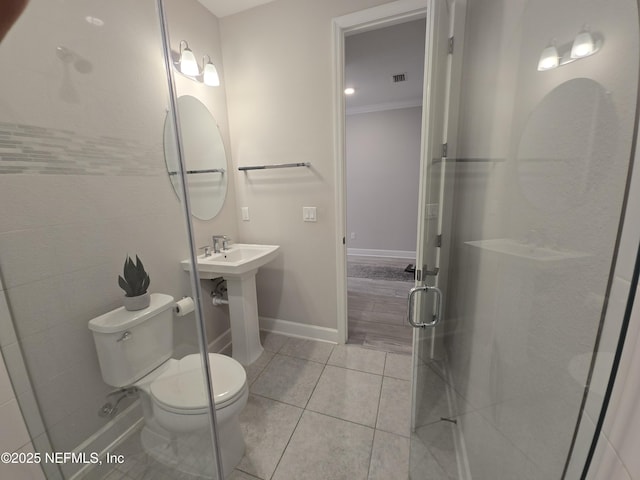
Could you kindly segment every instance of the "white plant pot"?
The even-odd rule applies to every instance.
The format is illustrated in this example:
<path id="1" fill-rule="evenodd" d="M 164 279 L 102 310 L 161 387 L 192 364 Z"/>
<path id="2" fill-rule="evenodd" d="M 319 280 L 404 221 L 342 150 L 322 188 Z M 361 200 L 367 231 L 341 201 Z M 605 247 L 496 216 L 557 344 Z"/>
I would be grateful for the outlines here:
<path id="1" fill-rule="evenodd" d="M 150 303 L 150 295 L 148 292 L 142 295 L 134 297 L 129 297 L 125 296 L 123 299 L 123 304 L 126 310 L 131 311 L 135 311 L 144 309 L 148 307 Z"/>

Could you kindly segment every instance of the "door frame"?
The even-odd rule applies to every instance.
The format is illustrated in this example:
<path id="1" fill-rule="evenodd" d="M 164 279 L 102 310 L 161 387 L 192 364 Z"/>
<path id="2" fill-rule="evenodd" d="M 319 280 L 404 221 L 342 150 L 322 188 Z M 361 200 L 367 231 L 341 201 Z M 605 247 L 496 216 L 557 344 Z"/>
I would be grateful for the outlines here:
<path id="1" fill-rule="evenodd" d="M 333 33 L 334 115 L 334 146 L 336 191 L 335 202 L 336 268 L 336 293 L 337 341 L 342 344 L 346 343 L 348 338 L 347 285 L 346 210 L 346 165 L 345 100 L 343 92 L 345 87 L 344 76 L 344 53 L 345 37 L 356 32 L 360 33 L 425 17 L 427 13 L 428 0 L 397 0 L 397 1 L 334 18 L 332 22 Z M 450 138 L 454 138 L 457 131 L 460 75 L 462 55 L 454 55 L 449 70 L 451 88 L 447 101 L 449 113 L 445 124 L 445 134 L 452 133 Z M 451 22 L 449 26 L 450 36 L 455 36 L 459 49 L 463 45 L 464 27 L 467 0 L 441 0 L 447 2 L 447 8 L 452 9 Z M 449 142 L 449 152 L 455 152 L 455 145 Z M 423 89 L 429 80 L 425 75 Z M 425 99 L 423 94 L 423 108 Z"/>

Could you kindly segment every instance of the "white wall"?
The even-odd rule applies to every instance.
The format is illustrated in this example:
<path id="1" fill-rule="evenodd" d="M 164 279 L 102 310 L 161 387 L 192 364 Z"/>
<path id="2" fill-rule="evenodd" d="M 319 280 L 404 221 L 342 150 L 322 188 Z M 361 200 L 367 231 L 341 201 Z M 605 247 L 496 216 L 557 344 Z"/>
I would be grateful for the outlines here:
<path id="1" fill-rule="evenodd" d="M 227 85 L 232 158 L 235 166 L 299 162 L 312 162 L 312 168 L 281 169 L 248 172 L 237 176 L 237 208 L 248 206 L 251 218 L 250 222 L 240 222 L 239 232 L 241 241 L 282 245 L 282 252 L 277 260 L 262 269 L 257 275 L 259 314 L 263 316 L 336 329 L 336 243 L 340 240 L 335 229 L 335 192 L 333 111 L 332 18 L 384 3 L 384 0 L 327 1 L 297 0 L 278 0 L 272 3 L 221 19 L 221 34 Z M 317 206 L 318 223 L 303 223 L 302 206 Z"/>
<path id="2" fill-rule="evenodd" d="M 30 431 L 35 438 L 46 430 L 56 451 L 70 451 L 107 423 L 96 415 L 111 387 L 102 382 L 92 337 L 86 325 L 89 319 L 120 306 L 122 293 L 116 284 L 126 254 L 139 254 L 151 276 L 151 292 L 165 292 L 177 298 L 191 294 L 188 278 L 179 263 L 189 255 L 181 207 L 166 174 L 163 151 L 163 133 L 168 104 L 168 91 L 155 2 L 48 1 L 32 0 L 25 13 L 0 46 L 0 61 L 7 67 L 0 79 L 0 201 L 4 208 L 0 225 L 0 265 L 17 336 L 5 335 L 7 328 L 1 328 L 0 346 L 11 361 L 10 375 L 15 371 L 21 348 L 44 421 L 43 431 Z M 194 1 L 168 3 L 170 28 L 187 38 L 196 53 L 207 53 L 220 63 L 217 20 Z M 177 80 L 179 91 L 200 97 L 216 117 L 228 145 L 224 87 L 212 90 L 183 79 Z M 199 243 L 213 231 L 236 232 L 233 185 L 222 214 L 211 223 L 197 222 Z M 195 319 L 192 314 L 175 323 L 175 345 L 197 350 Z M 228 329 L 228 318 L 222 310 L 208 325 L 211 339 Z M 63 46 L 75 53 L 66 64 L 56 56 L 56 46 Z M 104 20 L 102 28 L 83 21 L 88 13 Z M 24 415 L 36 418 L 34 402 Z M 20 399 L 26 394 L 21 387 L 15 390 Z M 191 24 L 186 33 L 181 21 Z"/>
<path id="3" fill-rule="evenodd" d="M 227 84 L 222 56 L 219 20 L 195 0 L 186 2 L 179 0 L 165 1 L 165 11 L 169 25 L 169 34 L 172 50 L 179 51 L 180 40 L 186 40 L 199 61 L 205 55 L 209 55 L 217 70 L 221 80 L 221 86 L 213 88 L 193 81 L 179 74 L 174 74 L 177 96 L 191 95 L 203 102 L 213 116 L 220 130 L 227 156 L 227 192 L 222 210 L 211 220 L 205 221 L 192 217 L 196 248 L 212 244 L 212 235 L 226 235 L 236 242 L 238 238 L 235 177 L 237 173 L 233 167 L 230 147 L 226 92 Z M 224 306 L 214 307 L 209 300 L 209 294 L 212 290 L 210 281 L 201 281 L 204 311 L 207 322 L 207 340 L 209 344 L 229 329 L 229 320 L 228 307 Z M 192 337 L 182 341 L 176 340 L 177 344 L 195 345 Z"/>
<path id="4" fill-rule="evenodd" d="M 349 115 L 346 119 L 347 216 L 347 244 L 349 248 L 416 252 L 419 173 L 420 160 L 421 107 L 415 107 Z M 356 236 L 355 240 L 351 238 L 352 231 Z"/>

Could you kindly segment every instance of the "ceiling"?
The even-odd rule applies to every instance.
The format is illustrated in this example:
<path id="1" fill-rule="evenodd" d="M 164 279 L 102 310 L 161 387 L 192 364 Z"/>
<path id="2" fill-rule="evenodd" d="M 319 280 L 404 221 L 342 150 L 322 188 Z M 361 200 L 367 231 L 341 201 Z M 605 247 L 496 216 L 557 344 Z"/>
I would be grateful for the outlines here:
<path id="1" fill-rule="evenodd" d="M 215 15 L 220 18 L 253 8 L 254 7 L 274 1 L 275 0 L 198 0 L 199 2 Z"/>
<path id="2" fill-rule="evenodd" d="M 426 19 L 419 19 L 412 21 L 348 36 L 345 41 L 345 86 L 355 88 L 355 94 L 346 96 L 347 113 L 351 113 L 421 105 L 424 73 L 425 37 Z M 393 83 L 393 75 L 405 73 L 406 81 L 398 83 Z"/>

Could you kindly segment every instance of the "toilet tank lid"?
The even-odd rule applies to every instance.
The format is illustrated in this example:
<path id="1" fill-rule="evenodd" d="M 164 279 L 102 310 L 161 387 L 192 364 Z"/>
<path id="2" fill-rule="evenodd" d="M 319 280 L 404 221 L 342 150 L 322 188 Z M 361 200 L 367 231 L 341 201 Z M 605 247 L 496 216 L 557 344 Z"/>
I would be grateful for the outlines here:
<path id="1" fill-rule="evenodd" d="M 89 329 L 95 332 L 102 333 L 115 333 L 127 330 L 145 321 L 149 318 L 163 311 L 173 307 L 175 303 L 173 296 L 164 294 L 154 293 L 150 295 L 150 304 L 147 308 L 136 311 L 129 311 L 122 307 L 118 308 L 93 319 L 89 321 Z"/>

